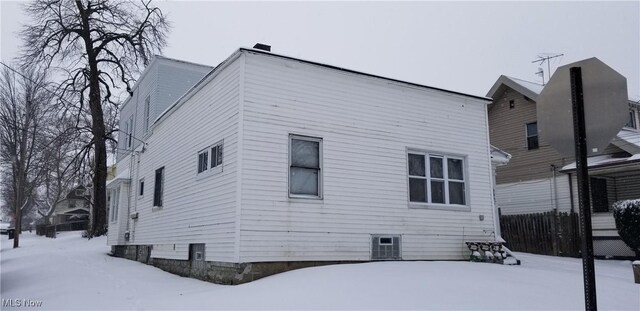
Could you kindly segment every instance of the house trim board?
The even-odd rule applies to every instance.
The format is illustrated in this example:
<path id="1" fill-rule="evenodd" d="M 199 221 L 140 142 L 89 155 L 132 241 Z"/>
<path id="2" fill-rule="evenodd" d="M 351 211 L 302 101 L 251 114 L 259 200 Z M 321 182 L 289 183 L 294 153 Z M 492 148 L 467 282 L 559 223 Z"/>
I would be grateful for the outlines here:
<path id="1" fill-rule="evenodd" d="M 245 64 L 246 58 L 243 54 L 239 59 L 239 63 L 240 67 L 239 72 L 239 100 L 238 121 L 237 128 L 238 126 L 236 160 L 236 193 L 235 238 L 235 243 L 234 257 L 236 262 L 240 262 L 240 236 L 241 232 L 240 228 L 242 201 L 242 181 L 243 169 L 242 164 L 244 144 L 243 143 L 243 128 L 244 124 L 243 120 L 244 116 L 244 96 Z"/>

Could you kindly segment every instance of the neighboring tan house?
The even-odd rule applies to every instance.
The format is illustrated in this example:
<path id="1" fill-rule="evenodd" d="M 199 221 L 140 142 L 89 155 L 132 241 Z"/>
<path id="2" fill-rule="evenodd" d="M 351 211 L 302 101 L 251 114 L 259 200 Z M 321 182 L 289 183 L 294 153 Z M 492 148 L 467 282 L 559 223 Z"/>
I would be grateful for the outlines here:
<path id="1" fill-rule="evenodd" d="M 91 189 L 80 185 L 75 188 L 68 193 L 65 198 L 57 203 L 54 211 L 50 218 L 50 223 L 56 225 L 77 221 L 88 220 L 90 211 Z"/>
<path id="2" fill-rule="evenodd" d="M 259 50 L 241 48 L 212 70 L 168 106 L 153 99 L 144 101 L 145 93 L 159 92 L 161 87 L 148 81 L 160 81 L 176 74 L 158 71 L 153 62 L 138 81 L 132 98 L 122 107 L 120 128 L 135 128 L 132 139 L 122 139 L 117 164 L 117 176 L 107 184 L 111 199 L 108 242 L 114 254 L 148 262 L 167 270 L 224 283 L 240 283 L 292 268 L 331 263 L 379 260 L 465 260 L 470 255 L 464 241 L 495 241 L 497 229 L 493 197 L 492 160 L 505 163 L 509 156 L 490 147 L 486 110 L 490 99 L 382 77 Z"/>
<path id="3" fill-rule="evenodd" d="M 537 123 L 536 98 L 544 86 L 534 83 L 501 75 L 487 94 L 494 101 L 489 105 L 488 112 L 491 143 L 512 155 L 509 165 L 497 168 L 496 189 L 497 205 L 503 215 L 526 214 L 551 211 L 555 209 L 560 212 L 578 212 L 578 200 L 574 158 L 563 157 L 537 135 Z M 620 239 L 616 230 L 611 208 L 612 203 L 619 200 L 640 198 L 640 132 L 638 128 L 638 101 L 629 99 L 629 121 L 611 142 L 602 155 L 588 158 L 593 214 L 592 218 L 594 242 L 594 252 L 596 256 L 633 256 L 634 254 Z"/>

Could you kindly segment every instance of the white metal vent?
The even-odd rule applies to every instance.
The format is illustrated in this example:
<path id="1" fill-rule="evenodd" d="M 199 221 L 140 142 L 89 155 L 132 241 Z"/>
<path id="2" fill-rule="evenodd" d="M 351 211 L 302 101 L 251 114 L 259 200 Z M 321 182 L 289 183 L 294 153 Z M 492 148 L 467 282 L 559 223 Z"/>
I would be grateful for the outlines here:
<path id="1" fill-rule="evenodd" d="M 401 235 L 372 235 L 371 240 L 371 260 L 401 260 Z"/>

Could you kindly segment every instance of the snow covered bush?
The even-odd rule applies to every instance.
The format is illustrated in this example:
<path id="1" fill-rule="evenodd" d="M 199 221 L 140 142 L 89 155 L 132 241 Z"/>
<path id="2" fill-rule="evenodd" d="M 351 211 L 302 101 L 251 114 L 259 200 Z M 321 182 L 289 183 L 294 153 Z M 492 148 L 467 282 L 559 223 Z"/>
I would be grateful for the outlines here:
<path id="1" fill-rule="evenodd" d="M 618 201 L 613 204 L 613 212 L 617 230 L 622 240 L 636 253 L 636 257 L 640 259 L 640 199 L 630 200 Z"/>

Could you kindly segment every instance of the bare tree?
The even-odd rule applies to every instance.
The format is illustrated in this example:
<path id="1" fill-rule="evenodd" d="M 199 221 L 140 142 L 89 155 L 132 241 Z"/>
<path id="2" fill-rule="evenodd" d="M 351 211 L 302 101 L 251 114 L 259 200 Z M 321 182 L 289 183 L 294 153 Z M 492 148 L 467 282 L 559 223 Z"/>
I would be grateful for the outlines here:
<path id="1" fill-rule="evenodd" d="M 37 213 L 44 218 L 45 225 L 50 223 L 50 218 L 55 211 L 56 207 L 65 197 L 77 182 L 81 182 L 86 173 L 83 169 L 83 164 L 77 156 L 77 151 L 80 145 L 87 145 L 81 142 L 81 133 L 77 132 L 74 126 L 74 122 L 65 116 L 61 116 L 49 123 L 51 125 L 46 133 L 49 142 L 45 151 L 46 164 L 43 174 L 39 198 L 36 202 L 37 206 Z"/>
<path id="2" fill-rule="evenodd" d="M 8 181 L 3 184 L 3 193 L 13 211 L 15 229 L 14 248 L 19 246 L 19 236 L 22 226 L 22 215 L 33 203 L 32 197 L 42 175 L 44 164 L 43 150 L 46 144 L 38 133 L 43 127 L 43 122 L 48 111 L 52 96 L 46 89 L 46 73 L 33 68 L 26 71 L 25 75 L 19 75 L 4 67 L 0 76 L 0 147 L 0 165 L 7 169 Z"/>
<path id="3" fill-rule="evenodd" d="M 64 96 L 70 93 L 77 95 L 77 124 L 84 124 L 91 134 L 91 145 L 82 150 L 93 149 L 94 172 L 93 179 L 93 209 L 91 215 L 91 227 L 89 237 L 103 235 L 106 231 L 106 192 L 107 158 L 106 141 L 114 139 L 112 135 L 114 130 L 106 126 L 105 113 L 109 105 L 116 105 L 118 101 L 111 97 L 118 88 L 123 87 L 130 93 L 134 78 L 149 61 L 152 55 L 160 52 L 165 45 L 169 24 L 161 10 L 150 5 L 150 0 L 136 2 L 124 0 L 69 1 L 65 0 L 37 0 L 26 6 L 26 13 L 33 19 L 32 23 L 24 28 L 21 33 L 24 42 L 22 60 L 26 63 L 44 63 L 49 67 L 63 69 L 67 77 L 60 87 Z"/>

